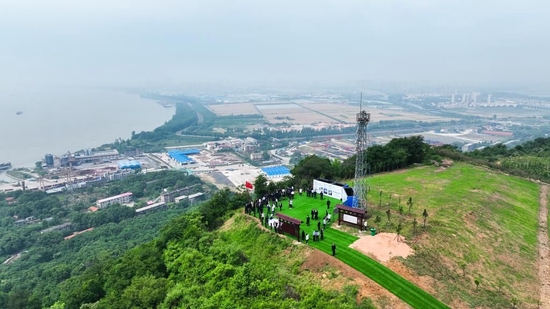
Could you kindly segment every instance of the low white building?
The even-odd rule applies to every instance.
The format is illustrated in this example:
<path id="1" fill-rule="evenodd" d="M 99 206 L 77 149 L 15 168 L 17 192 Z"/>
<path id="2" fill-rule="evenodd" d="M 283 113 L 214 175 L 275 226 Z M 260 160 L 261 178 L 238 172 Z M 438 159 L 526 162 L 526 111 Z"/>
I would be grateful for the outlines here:
<path id="1" fill-rule="evenodd" d="M 166 208 L 166 203 L 162 202 L 157 203 L 153 204 L 152 204 L 142 208 L 137 209 L 136 212 L 139 216 L 139 214 L 144 214 L 152 211 Z"/>
<path id="2" fill-rule="evenodd" d="M 128 203 L 132 201 L 133 194 L 131 192 L 127 192 L 122 194 L 98 200 L 97 203 L 97 207 L 101 209 L 109 206 L 113 204 L 124 204 Z"/>

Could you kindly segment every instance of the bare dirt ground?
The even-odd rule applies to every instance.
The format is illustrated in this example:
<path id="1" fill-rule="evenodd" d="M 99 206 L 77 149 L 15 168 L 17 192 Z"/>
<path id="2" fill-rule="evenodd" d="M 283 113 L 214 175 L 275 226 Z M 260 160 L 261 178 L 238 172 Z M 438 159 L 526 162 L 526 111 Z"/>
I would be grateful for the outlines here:
<path id="1" fill-rule="evenodd" d="M 359 240 L 355 241 L 350 247 L 376 259 L 381 262 L 389 262 L 392 258 L 397 256 L 405 258 L 413 253 L 413 251 L 404 241 L 404 237 L 400 236 L 401 240 L 397 237 L 397 234 L 391 233 L 381 233 L 374 236 L 366 235 L 362 236 Z"/>
<path id="2" fill-rule="evenodd" d="M 260 114 L 253 103 L 248 103 L 243 103 L 220 104 L 214 105 L 207 105 L 208 108 L 217 115 L 220 116 L 241 115 Z"/>
<path id="3" fill-rule="evenodd" d="M 542 183 L 541 187 L 539 203 L 539 229 L 538 233 L 539 253 L 540 259 L 538 267 L 539 269 L 538 273 L 540 284 L 540 308 L 550 308 L 550 252 L 547 223 L 548 213 L 548 185 Z"/>

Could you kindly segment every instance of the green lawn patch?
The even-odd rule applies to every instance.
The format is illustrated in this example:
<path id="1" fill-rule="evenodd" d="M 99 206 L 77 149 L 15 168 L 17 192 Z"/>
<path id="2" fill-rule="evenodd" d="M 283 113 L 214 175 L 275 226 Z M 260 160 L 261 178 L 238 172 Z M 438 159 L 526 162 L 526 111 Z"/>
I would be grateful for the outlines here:
<path id="1" fill-rule="evenodd" d="M 357 251 L 348 246 L 358 239 L 357 237 L 333 228 L 329 224 L 325 232 L 325 240 L 313 243 L 311 235 L 314 230 L 317 229 L 317 221 L 312 219 L 310 227 L 306 226 L 306 216 L 311 214 L 312 208 L 318 208 L 320 220 L 324 217 L 327 209 L 326 202 L 327 197 L 323 200 L 306 197 L 305 194 L 302 196 L 296 196 L 293 202 L 293 209 L 289 209 L 288 204 L 288 200 L 284 200 L 282 213 L 303 221 L 301 228 L 310 234 L 310 245 L 324 252 L 331 254 L 331 244 L 335 243 L 337 247 L 337 252 L 336 257 L 373 280 L 408 304 L 415 308 L 450 308 L 426 292 L 400 276 L 385 266 Z M 331 202 L 330 211 L 332 212 L 336 204 L 341 202 L 338 200 L 330 198 Z M 337 224 L 337 216 L 333 214 L 332 225 Z"/>

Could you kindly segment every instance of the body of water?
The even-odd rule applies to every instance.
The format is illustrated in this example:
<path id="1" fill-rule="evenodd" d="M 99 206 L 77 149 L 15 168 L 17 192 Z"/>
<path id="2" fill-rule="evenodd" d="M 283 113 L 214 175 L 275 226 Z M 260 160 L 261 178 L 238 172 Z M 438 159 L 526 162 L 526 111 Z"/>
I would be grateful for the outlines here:
<path id="1" fill-rule="evenodd" d="M 62 155 L 68 151 L 72 152 L 87 148 L 93 148 L 113 141 L 118 138 L 128 139 L 132 132 L 150 131 L 161 125 L 173 116 L 175 108 L 164 108 L 153 100 L 143 99 L 139 95 L 107 90 L 62 88 L 40 90 L 32 89 L 4 90 L 0 91 L 0 162 L 11 162 L 14 167 L 28 166 L 33 167 L 35 162 L 43 159 L 45 154 Z"/>

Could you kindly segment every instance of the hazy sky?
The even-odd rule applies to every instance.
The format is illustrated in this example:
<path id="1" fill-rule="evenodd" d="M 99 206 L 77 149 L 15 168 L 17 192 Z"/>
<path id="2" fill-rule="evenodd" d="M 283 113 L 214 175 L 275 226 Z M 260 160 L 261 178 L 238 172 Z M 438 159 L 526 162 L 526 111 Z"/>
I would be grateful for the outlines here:
<path id="1" fill-rule="evenodd" d="M 0 7 L 0 83 L 5 84 L 75 83 L 109 85 L 144 85 L 192 81 L 205 82 L 231 81 L 246 82 L 311 81 L 325 82 L 372 79 L 494 84 L 503 83 L 550 83 L 550 0 L 362 0 L 355 1 L 245 0 L 156 0 L 1 0 Z"/>

